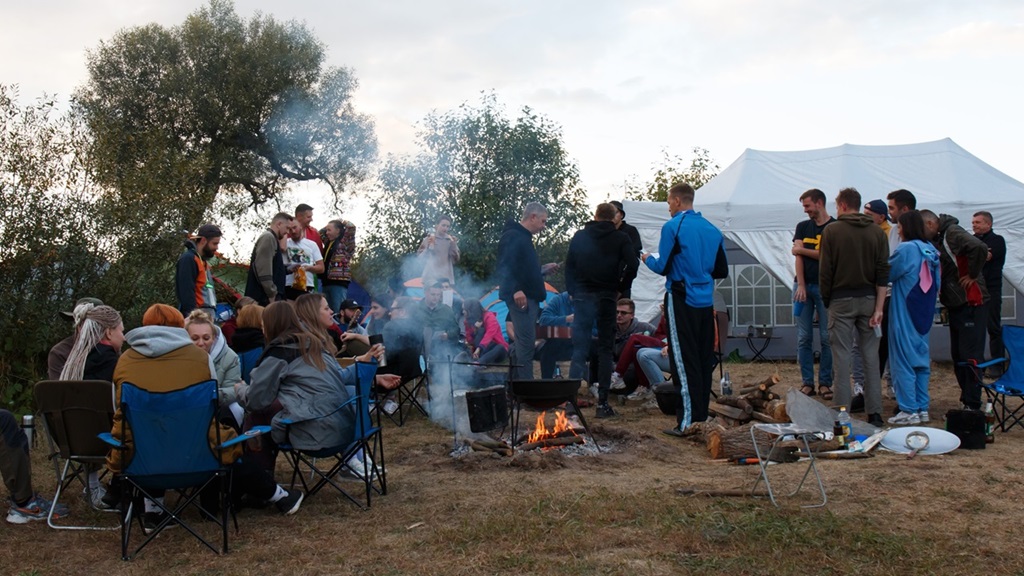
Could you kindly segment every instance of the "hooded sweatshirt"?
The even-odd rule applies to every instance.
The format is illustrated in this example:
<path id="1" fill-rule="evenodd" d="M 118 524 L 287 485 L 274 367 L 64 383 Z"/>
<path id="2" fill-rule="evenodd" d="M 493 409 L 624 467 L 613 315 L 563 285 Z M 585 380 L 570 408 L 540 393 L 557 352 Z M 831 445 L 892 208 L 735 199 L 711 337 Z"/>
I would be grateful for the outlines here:
<path id="1" fill-rule="evenodd" d="M 954 308 L 966 305 L 981 306 L 989 297 L 982 274 L 988 253 L 987 245 L 960 226 L 957 218 L 944 214 L 939 214 L 939 232 L 934 241 L 940 256 L 942 282 L 939 295 L 941 303 L 948 308 Z M 958 281 L 965 276 L 980 280 L 971 287 L 970 293 L 966 292 Z"/>
<path id="2" fill-rule="evenodd" d="M 116 410 L 113 420 L 112 435 L 126 444 L 131 451 L 131 429 L 125 426 L 122 434 L 122 415 L 120 407 L 121 384 L 129 382 L 143 390 L 154 392 L 172 392 L 215 378 L 216 373 L 211 357 L 193 343 L 185 329 L 165 326 L 142 326 L 126 333 L 126 341 L 131 348 L 121 356 L 114 373 L 115 401 Z M 211 447 L 228 440 L 237 436 L 231 428 L 217 424 L 215 417 L 210 424 L 209 436 Z M 107 459 L 107 466 L 114 473 L 122 470 L 121 451 L 111 449 Z M 241 456 L 242 448 L 240 444 L 222 452 L 221 462 L 229 465 Z"/>
<path id="3" fill-rule="evenodd" d="M 566 261 L 565 276 L 568 292 L 572 295 L 582 292 L 621 292 L 625 290 L 627 281 L 635 278 L 639 263 L 638 257 L 628 236 L 616 228 L 612 221 L 592 221 L 585 224 L 584 228 L 576 233 L 570 242 Z"/>
<path id="4" fill-rule="evenodd" d="M 889 249 L 887 237 L 868 215 L 861 213 L 847 213 L 840 216 L 822 231 L 820 253 L 819 280 L 822 299 L 827 307 L 832 299 L 855 297 L 875 296 L 877 287 L 885 287 L 889 280 Z"/>
<path id="5" fill-rule="evenodd" d="M 236 394 L 234 390 L 234 384 L 242 379 L 238 355 L 229 347 L 222 331 L 218 329 L 214 331 L 217 335 L 209 355 L 213 361 L 220 391 L 220 406 L 226 406 L 236 401 Z"/>

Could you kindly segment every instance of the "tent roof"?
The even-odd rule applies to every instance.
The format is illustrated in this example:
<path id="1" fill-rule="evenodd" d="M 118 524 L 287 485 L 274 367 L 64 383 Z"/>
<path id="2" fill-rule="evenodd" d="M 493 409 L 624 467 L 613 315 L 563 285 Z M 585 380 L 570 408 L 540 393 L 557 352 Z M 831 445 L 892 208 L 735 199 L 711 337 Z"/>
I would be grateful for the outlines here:
<path id="1" fill-rule="evenodd" d="M 805 218 L 799 203 L 800 194 L 810 188 L 822 189 L 828 198 L 829 214 L 835 215 L 834 197 L 841 188 L 852 187 L 858 189 L 864 202 L 885 197 L 893 190 L 904 188 L 914 193 L 919 207 L 955 216 L 968 231 L 973 213 L 984 209 L 993 213 L 996 233 L 1005 236 L 1008 246 L 1024 244 L 1024 184 L 995 169 L 947 138 L 938 141 L 901 145 L 871 146 L 845 144 L 830 148 L 802 151 L 778 152 L 746 149 L 740 157 L 698 191 L 694 207 L 782 282 L 791 282 L 795 271 L 789 250 L 796 224 Z M 659 228 L 668 216 L 664 203 L 626 202 L 625 207 L 629 222 L 638 228 Z M 1020 291 L 1024 292 L 1024 254 L 1009 249 L 1004 275 Z M 657 235 L 652 246 L 645 237 L 645 246 L 656 251 Z"/>

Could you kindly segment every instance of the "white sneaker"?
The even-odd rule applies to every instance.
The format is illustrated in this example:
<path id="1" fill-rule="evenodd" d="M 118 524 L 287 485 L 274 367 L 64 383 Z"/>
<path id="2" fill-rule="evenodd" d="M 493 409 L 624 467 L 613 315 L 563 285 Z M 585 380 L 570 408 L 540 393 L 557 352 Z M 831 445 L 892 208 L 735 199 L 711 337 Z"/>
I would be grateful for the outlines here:
<path id="1" fill-rule="evenodd" d="M 888 423 L 895 425 L 915 425 L 920 423 L 920 418 L 918 413 L 909 413 L 901 410 L 898 414 L 888 419 Z"/>
<path id="2" fill-rule="evenodd" d="M 929 414 L 927 410 L 924 410 L 917 413 L 920 423 L 930 423 L 930 418 Z"/>
<path id="3" fill-rule="evenodd" d="M 639 386 L 636 390 L 627 396 L 626 399 L 631 401 L 638 400 L 645 400 L 654 397 L 653 391 L 648 387 L 644 386 Z"/>
<path id="4" fill-rule="evenodd" d="M 589 390 L 591 394 L 595 399 L 599 399 L 599 389 L 597 384 L 592 384 L 589 386 Z"/>
<path id="5" fill-rule="evenodd" d="M 622 390 L 627 387 L 621 375 L 616 372 L 611 373 L 611 377 L 610 390 Z"/>

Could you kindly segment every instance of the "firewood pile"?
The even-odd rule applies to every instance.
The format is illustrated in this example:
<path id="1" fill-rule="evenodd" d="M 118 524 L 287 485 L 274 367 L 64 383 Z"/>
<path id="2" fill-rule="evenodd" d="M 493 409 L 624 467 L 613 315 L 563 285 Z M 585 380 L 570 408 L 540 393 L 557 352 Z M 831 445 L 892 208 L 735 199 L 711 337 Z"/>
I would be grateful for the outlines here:
<path id="1" fill-rule="evenodd" d="M 714 419 L 701 425 L 704 440 L 712 459 L 736 460 L 753 457 L 756 453 L 751 439 L 750 428 L 753 423 L 790 423 L 783 394 L 773 388 L 781 382 L 778 374 L 774 374 L 755 384 L 736 388 L 732 396 L 720 397 L 710 404 L 709 411 Z M 797 450 L 803 448 L 803 442 L 794 440 L 780 443 L 768 458 L 773 461 L 781 462 L 794 461 L 799 458 Z M 815 452 L 839 449 L 838 441 L 811 442 L 811 450 Z M 758 432 L 758 444 L 764 447 L 769 446 L 774 438 L 770 434 Z"/>

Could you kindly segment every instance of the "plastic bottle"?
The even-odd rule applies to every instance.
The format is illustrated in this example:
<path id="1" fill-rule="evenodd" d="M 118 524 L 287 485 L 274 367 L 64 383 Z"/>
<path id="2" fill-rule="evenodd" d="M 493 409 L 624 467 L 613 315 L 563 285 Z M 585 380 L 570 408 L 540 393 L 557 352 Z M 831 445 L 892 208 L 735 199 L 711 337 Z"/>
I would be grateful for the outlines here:
<path id="1" fill-rule="evenodd" d="M 985 431 L 985 442 L 988 444 L 994 443 L 994 432 L 996 421 L 993 406 L 991 402 L 987 402 L 984 410 L 986 422 Z"/>
<path id="2" fill-rule="evenodd" d="M 840 406 L 839 413 L 837 421 L 843 429 L 843 436 L 848 439 L 852 437 L 852 423 L 850 415 L 845 406 Z"/>
<path id="3" fill-rule="evenodd" d="M 720 383 L 720 394 L 723 396 L 732 396 L 733 393 L 730 376 L 728 371 L 725 371 Z"/>
<path id="4" fill-rule="evenodd" d="M 845 430 L 839 420 L 834 421 L 833 434 L 833 438 L 839 442 L 840 446 L 845 446 L 846 442 L 845 437 Z"/>
<path id="5" fill-rule="evenodd" d="M 556 365 L 553 375 L 554 380 L 555 379 L 561 379 L 563 378 L 562 373 L 559 367 Z"/>

